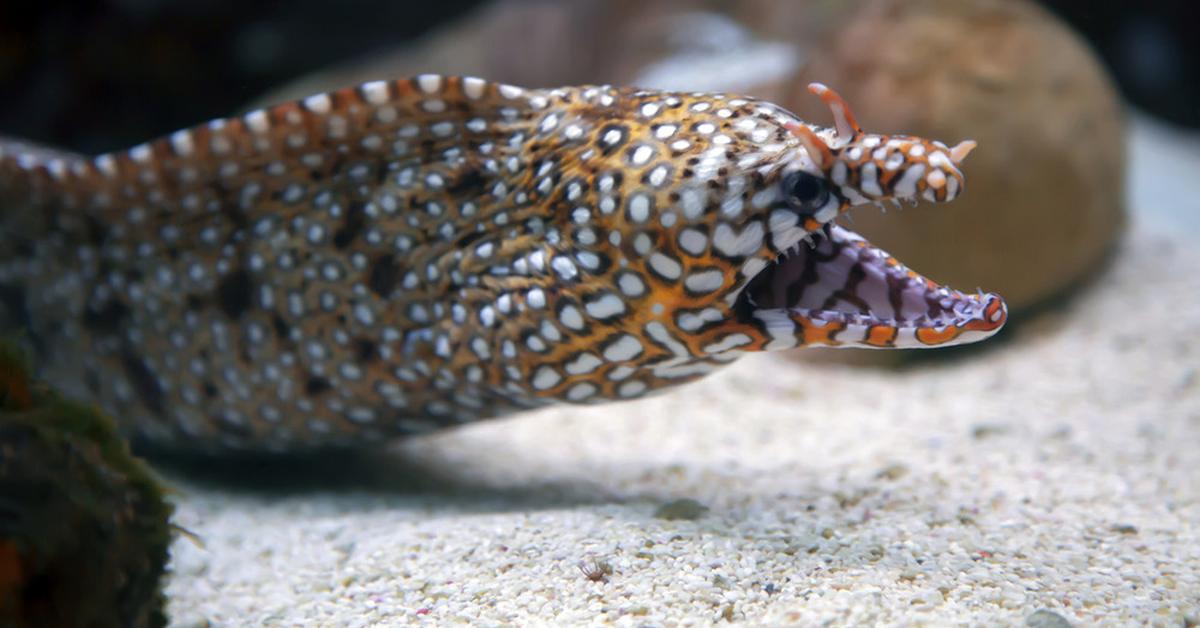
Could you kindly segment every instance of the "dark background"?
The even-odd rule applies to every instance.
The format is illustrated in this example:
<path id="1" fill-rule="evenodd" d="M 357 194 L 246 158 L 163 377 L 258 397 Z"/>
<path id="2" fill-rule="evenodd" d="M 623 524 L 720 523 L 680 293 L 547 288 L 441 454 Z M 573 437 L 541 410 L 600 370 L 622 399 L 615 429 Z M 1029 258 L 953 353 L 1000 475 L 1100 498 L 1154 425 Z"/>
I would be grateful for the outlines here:
<path id="1" fill-rule="evenodd" d="M 443 0 L 417 3 L 392 0 L 57 0 L 9 0 L 0 4 L 0 134 L 25 137 L 93 154 L 123 147 L 214 117 L 226 115 L 275 86 L 320 68 L 403 43 L 481 3 L 477 0 Z M 1085 0 L 1046 0 L 1042 3 L 1069 22 L 1091 42 L 1118 81 L 1127 100 L 1165 121 L 1200 129 L 1200 1 L 1186 0 L 1128 3 Z"/>

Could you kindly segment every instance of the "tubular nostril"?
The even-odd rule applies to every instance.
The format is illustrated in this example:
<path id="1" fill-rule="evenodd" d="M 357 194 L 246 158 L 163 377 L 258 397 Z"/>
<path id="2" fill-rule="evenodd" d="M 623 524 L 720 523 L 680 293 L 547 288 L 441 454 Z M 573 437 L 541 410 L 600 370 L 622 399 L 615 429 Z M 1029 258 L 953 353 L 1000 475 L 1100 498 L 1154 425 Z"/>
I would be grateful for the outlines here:
<path id="1" fill-rule="evenodd" d="M 956 164 L 961 163 L 966 157 L 977 145 L 973 140 L 963 140 L 950 149 L 950 159 Z"/>

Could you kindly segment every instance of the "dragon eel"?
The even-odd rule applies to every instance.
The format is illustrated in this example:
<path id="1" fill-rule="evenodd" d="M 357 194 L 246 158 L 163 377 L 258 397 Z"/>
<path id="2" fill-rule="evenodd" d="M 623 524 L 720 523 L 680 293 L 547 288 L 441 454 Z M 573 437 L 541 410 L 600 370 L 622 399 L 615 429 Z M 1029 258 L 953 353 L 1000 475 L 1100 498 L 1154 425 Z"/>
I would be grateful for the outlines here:
<path id="1" fill-rule="evenodd" d="M 421 76 L 406 80 L 373 82 L 207 123 L 142 145 L 92 158 L 8 140 L 0 141 L 0 294 L 8 324 L 24 328 L 49 380 L 121 417 L 128 434 L 155 444 L 215 452 L 228 449 L 286 451 L 364 444 L 560 402 L 579 404 L 629 399 L 699 378 L 749 352 L 818 345 L 887 348 L 931 347 L 979 341 L 1005 323 L 1006 305 L 996 294 L 963 294 L 922 277 L 834 220 L 854 206 L 916 200 L 950 201 L 964 190 L 959 164 L 974 145 L 863 132 L 843 99 L 820 83 L 809 88 L 831 108 L 834 127 L 817 127 L 770 103 L 721 93 L 678 93 L 603 86 L 529 89 L 468 77 Z"/>

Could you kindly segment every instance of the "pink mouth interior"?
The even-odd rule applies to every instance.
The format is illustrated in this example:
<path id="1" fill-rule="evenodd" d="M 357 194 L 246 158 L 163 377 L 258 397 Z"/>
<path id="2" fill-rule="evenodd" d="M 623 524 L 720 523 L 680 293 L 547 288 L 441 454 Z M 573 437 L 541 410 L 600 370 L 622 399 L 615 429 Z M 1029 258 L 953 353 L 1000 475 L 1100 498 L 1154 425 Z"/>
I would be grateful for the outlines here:
<path id="1" fill-rule="evenodd" d="M 818 236 L 814 245 L 798 244 L 753 278 L 746 288 L 744 296 L 756 309 L 783 309 L 801 314 L 811 319 L 869 325 L 884 324 L 902 328 L 960 325 L 983 316 L 987 300 L 938 285 L 911 271 L 884 252 L 847 229 L 831 224 L 825 236 Z"/>

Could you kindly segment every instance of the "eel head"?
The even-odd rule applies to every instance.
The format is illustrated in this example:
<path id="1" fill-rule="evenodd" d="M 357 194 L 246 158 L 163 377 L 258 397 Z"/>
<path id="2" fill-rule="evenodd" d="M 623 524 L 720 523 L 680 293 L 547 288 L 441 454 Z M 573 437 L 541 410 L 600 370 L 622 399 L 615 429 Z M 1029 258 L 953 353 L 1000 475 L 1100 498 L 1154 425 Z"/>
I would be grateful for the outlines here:
<path id="1" fill-rule="evenodd" d="M 681 127 L 691 133 L 667 145 L 670 151 L 699 143 L 678 160 L 674 187 L 659 202 L 667 208 L 654 217 L 665 228 L 636 261 L 659 287 L 647 317 L 647 334 L 659 336 L 672 355 L 653 369 L 663 377 L 703 372 L 700 362 L 715 364 L 745 352 L 808 346 L 883 348 L 924 348 L 976 342 L 994 334 L 1006 323 L 1006 304 L 997 294 L 960 292 L 923 277 L 836 221 L 839 217 L 860 206 L 954 200 L 965 189 L 960 164 L 976 144 L 967 140 L 955 146 L 912 136 L 871 134 L 862 131 L 845 101 L 826 86 L 814 82 L 808 89 L 829 104 L 835 123 L 829 128 L 813 125 L 770 103 L 717 95 L 693 95 L 697 100 L 683 102 L 689 116 Z M 625 233 L 638 233 L 636 223 L 646 220 L 635 211 L 625 212 Z M 668 323 L 655 329 L 655 320 Z"/>

